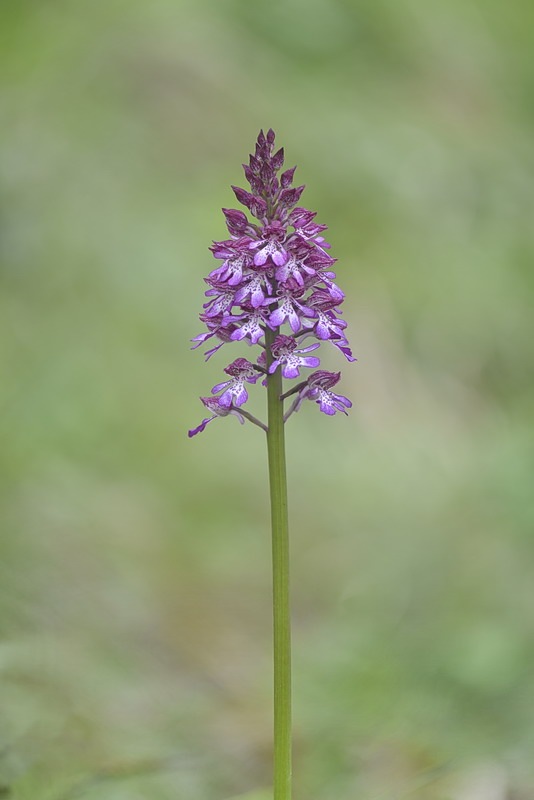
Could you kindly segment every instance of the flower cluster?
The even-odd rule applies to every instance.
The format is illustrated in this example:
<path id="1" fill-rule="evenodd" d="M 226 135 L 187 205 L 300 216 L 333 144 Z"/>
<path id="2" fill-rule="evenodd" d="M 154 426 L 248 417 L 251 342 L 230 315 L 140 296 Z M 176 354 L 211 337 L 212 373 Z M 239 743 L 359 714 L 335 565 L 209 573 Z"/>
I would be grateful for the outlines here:
<path id="1" fill-rule="evenodd" d="M 201 320 L 208 330 L 192 339 L 196 348 L 211 340 L 205 355 L 207 360 L 225 344 L 243 340 L 249 345 L 258 345 L 262 351 L 255 363 L 239 357 L 224 369 L 230 379 L 214 386 L 210 397 L 200 399 L 212 415 L 188 433 L 193 436 L 203 430 L 210 421 L 220 416 L 236 415 L 241 423 L 246 418 L 265 429 L 264 425 L 242 408 L 248 397 L 246 383 L 254 383 L 263 375 L 263 384 L 279 368 L 286 379 L 300 378 L 300 368 L 314 368 L 320 365 L 319 357 L 310 354 L 324 341 L 329 341 L 340 350 L 348 361 L 354 361 L 345 333 L 346 323 L 340 316 L 344 295 L 335 282 L 336 274 L 331 270 L 336 260 L 328 253 L 330 246 L 321 235 L 327 226 L 315 223 L 316 214 L 298 205 L 304 186 L 292 187 L 295 167 L 280 173 L 284 162 L 284 149 L 274 152 L 275 133 L 270 129 L 266 135 L 260 130 L 254 154 L 243 168 L 251 191 L 232 187 L 238 201 L 248 210 L 250 217 L 238 209 L 223 209 L 230 238 L 215 242 L 210 249 L 220 263 L 205 280 L 208 286 Z M 346 413 L 351 404 L 348 399 L 331 391 L 339 380 L 340 374 L 318 370 L 283 396 L 297 395 L 286 417 L 299 409 L 305 399 L 314 400 L 325 414 Z M 310 337 L 320 340 L 306 346 L 301 346 Z M 271 331 L 269 353 L 266 333 Z M 280 333 L 284 325 L 288 333 Z"/>

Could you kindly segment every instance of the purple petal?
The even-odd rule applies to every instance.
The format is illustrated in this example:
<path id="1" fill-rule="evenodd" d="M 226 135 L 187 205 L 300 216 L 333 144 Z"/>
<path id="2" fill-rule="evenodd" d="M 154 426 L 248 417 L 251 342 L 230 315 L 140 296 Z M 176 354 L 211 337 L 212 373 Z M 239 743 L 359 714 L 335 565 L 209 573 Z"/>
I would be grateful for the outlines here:
<path id="1" fill-rule="evenodd" d="M 333 396 L 339 403 L 348 408 L 352 408 L 352 402 L 347 398 L 343 396 L 333 394 Z"/>
<path id="2" fill-rule="evenodd" d="M 325 324 L 324 319 L 320 318 L 315 329 L 316 334 L 320 339 L 325 340 L 329 339 L 330 333 L 328 326 Z"/>
<path id="3" fill-rule="evenodd" d="M 319 403 L 320 410 L 324 413 L 330 416 L 335 415 L 336 411 L 329 399 L 322 397 Z"/>
<path id="4" fill-rule="evenodd" d="M 290 379 L 298 377 L 300 375 L 298 366 L 293 364 L 287 364 L 282 366 L 282 371 L 283 377 Z"/>
<path id="5" fill-rule="evenodd" d="M 261 286 L 257 286 L 253 291 L 251 295 L 251 304 L 254 308 L 258 308 L 262 305 L 265 298 L 264 294 L 261 288 Z"/>
<path id="6" fill-rule="evenodd" d="M 216 394 L 231 383 L 232 382 L 228 380 L 220 383 L 214 386 L 211 390 L 212 394 Z"/>
<path id="7" fill-rule="evenodd" d="M 264 247 L 255 254 L 254 259 L 254 264 L 257 266 L 261 266 L 265 264 L 267 260 L 267 248 Z"/>
<path id="8" fill-rule="evenodd" d="M 312 357 L 305 357 L 301 359 L 300 358 L 300 362 L 303 366 L 312 367 L 316 367 L 320 365 L 320 359 L 317 357 L 310 356 Z"/>
<path id="9" fill-rule="evenodd" d="M 208 423 L 215 419 L 216 415 L 211 417 L 203 420 L 197 428 L 188 431 L 188 437 L 191 438 L 204 430 Z"/>
<path id="10" fill-rule="evenodd" d="M 275 265 L 279 267 L 283 266 L 288 260 L 288 256 L 285 250 L 281 249 L 282 250 L 275 250 L 272 256 L 272 259 Z"/>
<path id="11" fill-rule="evenodd" d="M 258 326 L 258 329 L 254 331 L 251 332 L 251 343 L 253 344 L 257 344 L 262 337 L 263 335 L 263 331 Z"/>
<path id="12" fill-rule="evenodd" d="M 270 324 L 275 327 L 278 327 L 282 325 L 285 319 L 285 315 L 281 308 L 277 308 L 270 314 L 269 321 Z"/>
<path id="13" fill-rule="evenodd" d="M 233 394 L 234 400 L 234 405 L 239 407 L 245 403 L 248 399 L 248 394 L 246 389 L 242 383 L 236 389 Z"/>
<path id="14" fill-rule="evenodd" d="M 205 361 L 208 361 L 212 356 L 216 352 L 223 346 L 224 342 L 223 342 L 218 345 L 212 348 L 205 352 Z"/>
<path id="15" fill-rule="evenodd" d="M 342 352 L 345 357 L 349 362 L 354 362 L 358 360 L 352 356 L 352 352 L 348 344 L 345 340 L 338 342 L 332 339 L 332 343 Z"/>
<path id="16" fill-rule="evenodd" d="M 298 332 L 301 326 L 300 319 L 298 315 L 293 308 L 289 314 L 289 323 L 291 328 L 294 333 Z"/>
<path id="17" fill-rule="evenodd" d="M 247 286 L 246 284 L 244 285 L 238 289 L 235 295 L 235 299 L 236 303 L 241 303 L 246 296 L 247 292 Z"/>
<path id="18" fill-rule="evenodd" d="M 330 396 L 332 397 L 334 404 L 338 410 L 346 413 L 343 407 L 344 406 L 347 408 L 352 408 L 352 404 L 348 397 L 345 397 L 341 394 L 334 394 L 334 392 L 330 392 Z"/>
<path id="19" fill-rule="evenodd" d="M 300 349 L 298 351 L 299 353 L 310 352 L 314 350 L 315 350 L 321 346 L 319 342 L 317 342 Z"/>
<path id="20" fill-rule="evenodd" d="M 233 287 L 236 286 L 241 282 L 242 278 L 242 274 L 237 271 L 233 273 L 228 281 L 228 285 Z"/>
<path id="21" fill-rule="evenodd" d="M 191 350 L 196 349 L 202 345 L 207 339 L 211 338 L 214 334 L 212 333 L 205 333 L 198 336 L 190 340 L 196 342 L 191 349 Z"/>
<path id="22" fill-rule="evenodd" d="M 218 398 L 218 402 L 220 406 L 224 408 L 228 408 L 231 406 L 233 397 L 231 389 L 229 388 Z"/>

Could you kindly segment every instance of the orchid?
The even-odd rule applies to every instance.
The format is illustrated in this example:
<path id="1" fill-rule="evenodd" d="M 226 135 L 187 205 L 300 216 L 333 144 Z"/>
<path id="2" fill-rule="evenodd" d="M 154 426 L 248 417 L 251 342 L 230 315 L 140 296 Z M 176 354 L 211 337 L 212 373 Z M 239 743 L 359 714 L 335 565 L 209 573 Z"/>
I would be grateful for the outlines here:
<path id="1" fill-rule="evenodd" d="M 210 250 L 219 263 L 205 280 L 208 287 L 200 319 L 208 329 L 193 338 L 193 350 L 213 338 L 217 342 L 205 352 L 206 361 L 224 347 L 240 342 L 260 350 L 255 362 L 240 356 L 223 369 L 228 378 L 213 386 L 211 396 L 199 398 L 211 414 L 188 433 L 193 438 L 215 419 L 233 415 L 243 424 L 246 420 L 263 429 L 267 436 L 272 528 L 274 663 L 274 800 L 291 800 L 291 697 L 289 575 L 289 544 L 284 432 L 285 422 L 309 399 L 326 415 L 347 414 L 352 405 L 349 399 L 332 391 L 340 379 L 340 373 L 318 369 L 321 359 L 314 353 L 324 344 L 332 344 L 350 363 L 354 360 L 346 335 L 347 324 L 340 314 L 345 295 L 337 285 L 329 243 L 322 236 L 327 226 L 315 222 L 316 213 L 298 205 L 305 186 L 292 187 L 296 167 L 280 172 L 284 162 L 284 149 L 274 150 L 275 133 L 270 129 L 266 135 L 260 130 L 255 150 L 244 170 L 251 192 L 233 185 L 234 194 L 253 219 L 239 209 L 223 209 L 230 238 L 214 242 Z M 261 377 L 260 385 L 267 388 L 267 424 L 244 409 L 249 397 L 247 386 L 256 385 Z M 301 380 L 284 391 L 283 380 Z M 284 412 L 284 402 L 291 398 L 289 408 Z"/>

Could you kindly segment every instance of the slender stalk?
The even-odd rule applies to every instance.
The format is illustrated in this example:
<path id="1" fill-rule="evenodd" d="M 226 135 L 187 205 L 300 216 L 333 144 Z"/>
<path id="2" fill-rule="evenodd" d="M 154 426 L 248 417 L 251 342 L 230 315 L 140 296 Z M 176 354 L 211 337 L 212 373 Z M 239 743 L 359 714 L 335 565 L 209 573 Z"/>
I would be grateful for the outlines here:
<path id="1" fill-rule="evenodd" d="M 279 367 L 274 374 L 268 376 L 268 429 L 267 434 L 272 530 L 274 674 L 274 800 L 290 800 L 291 796 L 291 639 L 290 622 L 288 514 L 284 427 L 281 371 Z M 266 331 L 266 338 L 268 366 L 272 359 L 270 347 L 278 331 Z"/>
<path id="2" fill-rule="evenodd" d="M 255 416 L 245 410 L 240 408 L 239 411 L 240 414 L 247 419 L 252 423 L 261 428 L 267 433 L 268 429 L 266 425 L 255 417 Z"/>

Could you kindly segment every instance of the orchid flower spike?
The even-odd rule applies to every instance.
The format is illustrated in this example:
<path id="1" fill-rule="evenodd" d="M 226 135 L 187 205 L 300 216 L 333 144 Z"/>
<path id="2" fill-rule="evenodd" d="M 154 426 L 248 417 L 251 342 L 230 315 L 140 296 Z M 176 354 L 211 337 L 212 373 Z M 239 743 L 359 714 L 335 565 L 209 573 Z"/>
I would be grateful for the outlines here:
<path id="1" fill-rule="evenodd" d="M 298 205 L 305 186 L 292 187 L 296 167 L 281 172 L 284 162 L 284 149 L 275 150 L 275 133 L 270 129 L 266 135 L 260 130 L 255 149 L 243 169 L 251 191 L 232 186 L 236 197 L 251 216 L 238 209 L 223 208 L 229 239 L 214 242 L 210 249 L 219 263 L 206 279 L 206 299 L 200 319 L 208 329 L 191 340 L 197 348 L 212 338 L 216 342 L 205 352 L 206 360 L 221 348 L 241 340 L 261 350 L 255 364 L 244 358 L 237 358 L 224 369 L 230 379 L 214 385 L 211 397 L 200 399 L 213 415 L 188 433 L 193 436 L 202 431 L 211 420 L 230 415 L 236 416 L 241 423 L 246 419 L 266 430 L 266 426 L 242 408 L 249 398 L 245 384 L 255 384 L 263 373 L 262 385 L 267 385 L 268 377 L 280 368 L 284 379 L 299 379 L 301 370 L 320 366 L 319 356 L 307 354 L 329 341 L 351 362 L 355 360 L 345 334 L 346 323 L 340 316 L 345 295 L 335 282 L 336 274 L 331 270 L 336 260 L 329 254 L 330 246 L 323 236 L 326 226 L 315 222 L 316 213 Z M 352 404 L 347 398 L 329 391 L 339 380 L 339 374 L 319 370 L 308 375 L 304 382 L 284 393 L 281 398 L 297 394 L 285 420 L 308 399 L 316 402 L 320 410 L 330 417 L 338 411 L 346 414 Z M 302 347 L 301 340 L 312 337 L 317 341 Z"/>

